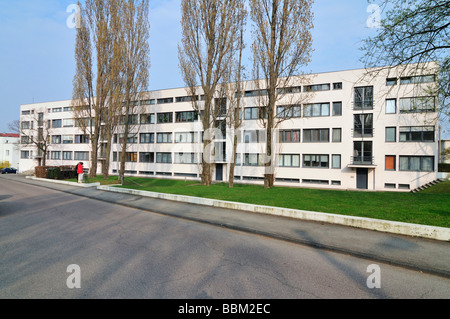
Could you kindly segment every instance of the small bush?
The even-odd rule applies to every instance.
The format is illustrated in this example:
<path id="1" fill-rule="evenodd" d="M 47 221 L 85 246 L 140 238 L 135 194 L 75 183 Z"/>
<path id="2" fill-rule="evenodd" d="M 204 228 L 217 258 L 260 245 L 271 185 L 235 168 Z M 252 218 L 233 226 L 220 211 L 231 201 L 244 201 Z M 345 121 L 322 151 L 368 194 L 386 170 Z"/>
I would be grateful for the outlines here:
<path id="1" fill-rule="evenodd" d="M 438 172 L 443 172 L 450 173 L 450 164 L 446 163 L 442 163 L 438 165 Z"/>
<path id="2" fill-rule="evenodd" d="M 61 172 L 59 167 L 50 167 L 47 172 L 47 177 L 45 178 L 52 179 L 60 179 L 61 174 L 60 174 Z"/>

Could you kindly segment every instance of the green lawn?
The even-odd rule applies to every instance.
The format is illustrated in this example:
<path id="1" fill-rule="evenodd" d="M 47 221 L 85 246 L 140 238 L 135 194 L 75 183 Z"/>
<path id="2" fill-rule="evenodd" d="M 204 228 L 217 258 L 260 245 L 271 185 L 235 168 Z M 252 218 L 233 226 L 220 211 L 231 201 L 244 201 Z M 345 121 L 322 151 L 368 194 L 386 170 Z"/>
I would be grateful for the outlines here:
<path id="1" fill-rule="evenodd" d="M 247 203 L 296 209 L 364 217 L 444 227 L 450 228 L 450 181 L 441 184 L 419 193 L 340 191 L 316 189 L 277 187 L 270 189 L 264 189 L 263 186 L 235 184 L 234 188 L 230 189 L 226 183 L 216 184 L 209 187 L 202 186 L 197 182 L 189 181 L 154 179 L 148 178 L 126 177 L 124 185 L 119 187 L 137 189 L 155 192 L 177 194 Z"/>

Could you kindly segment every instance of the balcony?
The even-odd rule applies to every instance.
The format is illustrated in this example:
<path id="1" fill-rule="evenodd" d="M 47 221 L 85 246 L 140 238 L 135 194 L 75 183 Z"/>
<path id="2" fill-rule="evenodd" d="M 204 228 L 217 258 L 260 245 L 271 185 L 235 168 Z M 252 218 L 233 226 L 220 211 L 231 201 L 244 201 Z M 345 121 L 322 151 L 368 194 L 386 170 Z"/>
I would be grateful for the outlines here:
<path id="1" fill-rule="evenodd" d="M 355 128 L 351 131 L 353 138 L 374 137 L 375 128 Z"/>
<path id="2" fill-rule="evenodd" d="M 374 157 L 370 154 L 371 155 L 357 156 L 352 156 L 350 160 L 350 165 L 349 163 L 348 167 L 353 168 L 375 168 L 376 166 Z"/>

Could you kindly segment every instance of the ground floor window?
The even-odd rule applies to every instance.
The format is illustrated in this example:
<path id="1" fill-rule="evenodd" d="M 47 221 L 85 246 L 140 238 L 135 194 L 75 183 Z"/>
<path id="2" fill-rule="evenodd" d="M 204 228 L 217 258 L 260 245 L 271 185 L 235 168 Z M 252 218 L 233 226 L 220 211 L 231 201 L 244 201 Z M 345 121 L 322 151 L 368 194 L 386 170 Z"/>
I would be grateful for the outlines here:
<path id="1" fill-rule="evenodd" d="M 399 163 L 399 170 L 402 171 L 415 171 L 430 172 L 434 171 L 434 157 L 432 156 L 400 156 Z"/>

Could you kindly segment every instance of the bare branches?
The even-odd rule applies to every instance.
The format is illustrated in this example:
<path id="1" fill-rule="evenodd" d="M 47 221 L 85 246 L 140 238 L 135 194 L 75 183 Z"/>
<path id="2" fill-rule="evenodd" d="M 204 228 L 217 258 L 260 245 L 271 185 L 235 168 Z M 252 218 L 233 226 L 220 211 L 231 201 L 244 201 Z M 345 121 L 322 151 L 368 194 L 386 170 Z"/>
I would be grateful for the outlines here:
<path id="1" fill-rule="evenodd" d="M 183 0 L 181 4 L 182 16 L 182 41 L 179 47 L 179 57 L 180 69 L 187 87 L 187 91 L 191 98 L 193 108 L 199 112 L 205 134 L 204 149 L 209 149 L 208 146 L 211 141 L 209 134 L 215 127 L 220 105 L 214 104 L 214 97 L 224 88 L 221 84 L 229 78 L 228 74 L 233 63 L 233 56 L 239 37 L 239 23 L 242 16 L 240 9 L 243 5 L 243 0 Z M 211 171 L 211 160 L 208 154 L 204 153 L 202 163 L 202 184 L 208 185 L 212 182 Z M 197 98 L 202 94 L 202 102 Z"/>
<path id="2" fill-rule="evenodd" d="M 276 103 L 287 94 L 284 89 L 294 85 L 293 76 L 301 76 L 301 68 L 310 62 L 312 50 L 312 43 L 311 30 L 313 26 L 312 0 L 250 0 L 251 16 L 255 26 L 253 33 L 254 79 L 265 79 L 256 82 L 258 90 L 264 90 L 268 93 L 259 100 L 266 118 L 262 119 L 263 124 L 266 129 L 266 157 L 265 188 L 271 188 L 274 183 L 274 153 L 272 147 L 272 130 L 277 126 L 279 121 L 276 115 Z M 295 103 L 289 103 L 286 108 L 293 107 Z M 285 115 L 290 114 L 286 111 Z"/>

